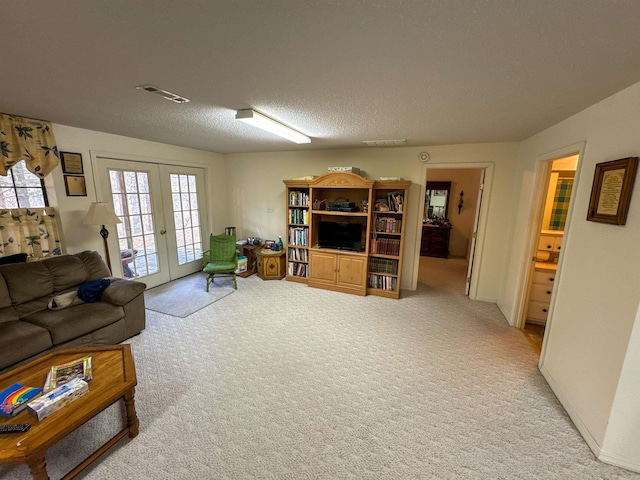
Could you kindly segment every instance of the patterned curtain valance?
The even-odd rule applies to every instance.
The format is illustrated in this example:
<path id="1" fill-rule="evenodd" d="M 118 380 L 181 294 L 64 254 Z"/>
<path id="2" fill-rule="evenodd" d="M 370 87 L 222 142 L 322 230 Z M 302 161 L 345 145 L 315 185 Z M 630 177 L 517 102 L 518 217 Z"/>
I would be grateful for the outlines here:
<path id="1" fill-rule="evenodd" d="M 59 162 L 59 154 L 51 123 L 32 120 L 0 113 L 0 175 L 6 176 L 9 169 L 22 160 L 26 163 L 27 169 L 42 179 L 51 172 Z"/>
<path id="2" fill-rule="evenodd" d="M 39 208 L 0 209 L 0 256 L 6 256 L 19 253 L 27 253 L 31 260 L 62 254 L 62 247 L 60 235 L 59 219 L 56 210 L 52 207 Z"/>

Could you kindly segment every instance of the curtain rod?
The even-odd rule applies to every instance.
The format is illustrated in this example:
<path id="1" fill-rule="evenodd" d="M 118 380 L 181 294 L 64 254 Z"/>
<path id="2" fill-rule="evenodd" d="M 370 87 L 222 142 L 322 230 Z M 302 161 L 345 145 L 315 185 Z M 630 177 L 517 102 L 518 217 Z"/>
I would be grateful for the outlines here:
<path id="1" fill-rule="evenodd" d="M 51 121 L 49 120 L 37 119 L 37 118 L 22 116 L 24 115 L 20 115 L 4 112 L 0 112 L 1 114 L 13 117 L 19 117 L 25 120 L 38 122 L 51 123 Z"/>

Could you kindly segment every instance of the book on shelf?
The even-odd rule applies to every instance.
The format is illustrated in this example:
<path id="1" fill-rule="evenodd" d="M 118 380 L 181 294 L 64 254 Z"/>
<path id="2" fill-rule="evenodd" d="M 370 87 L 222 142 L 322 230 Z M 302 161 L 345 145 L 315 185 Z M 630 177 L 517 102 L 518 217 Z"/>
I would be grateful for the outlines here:
<path id="1" fill-rule="evenodd" d="M 368 287 L 382 290 L 391 291 L 396 291 L 397 285 L 397 278 L 395 277 L 374 274 L 370 274 L 368 281 Z"/>
<path id="2" fill-rule="evenodd" d="M 92 379 L 92 357 L 88 356 L 84 356 L 59 365 L 52 366 L 48 373 L 43 390 L 46 393 L 76 378 L 79 378 L 87 382 Z"/>
<path id="3" fill-rule="evenodd" d="M 44 391 L 40 388 L 32 387 L 17 383 L 14 384 L 5 389 L 0 392 L 0 415 L 11 417 L 16 415 L 27 407 L 27 403 L 39 397 Z"/>
<path id="4" fill-rule="evenodd" d="M 309 194 L 306 192 L 294 191 L 289 192 L 289 205 L 296 206 L 303 206 L 307 207 L 309 204 Z"/>
<path id="5" fill-rule="evenodd" d="M 396 212 L 402 212 L 404 204 L 404 190 L 391 191 L 393 192 L 388 193 L 387 199 L 388 201 L 389 211 Z"/>

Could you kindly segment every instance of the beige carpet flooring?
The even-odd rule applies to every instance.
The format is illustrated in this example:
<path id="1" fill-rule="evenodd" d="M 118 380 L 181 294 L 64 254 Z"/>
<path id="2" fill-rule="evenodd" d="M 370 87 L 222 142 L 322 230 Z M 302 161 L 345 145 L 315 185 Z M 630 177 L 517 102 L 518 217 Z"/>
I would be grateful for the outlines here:
<path id="1" fill-rule="evenodd" d="M 139 437 L 123 440 L 83 477 L 91 479 L 640 479 L 639 475 L 597 461 L 536 368 L 538 357 L 520 331 L 509 327 L 494 304 L 470 301 L 456 286 L 460 280 L 451 269 L 435 270 L 417 292 L 405 292 L 399 301 L 375 297 L 360 297 L 320 290 L 285 281 L 263 281 L 256 276 L 238 280 L 239 290 L 183 319 L 148 311 L 148 329 L 132 340 L 139 381 L 136 399 L 141 424 Z M 47 461 L 52 478 L 58 478 L 118 429 L 121 413 L 119 407 L 104 412 L 48 452 Z M 1 466 L 0 477 L 19 480 L 30 478 L 25 466 Z"/>

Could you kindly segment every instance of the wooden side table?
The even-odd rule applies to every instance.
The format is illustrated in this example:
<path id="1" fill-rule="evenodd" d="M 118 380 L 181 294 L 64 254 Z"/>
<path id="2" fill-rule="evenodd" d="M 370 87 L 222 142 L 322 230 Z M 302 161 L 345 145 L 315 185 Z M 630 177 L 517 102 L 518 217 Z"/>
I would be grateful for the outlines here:
<path id="1" fill-rule="evenodd" d="M 262 249 L 262 245 L 252 245 L 247 244 L 243 245 L 237 245 L 237 248 L 240 253 L 239 254 L 247 257 L 247 270 L 244 272 L 238 273 L 237 276 L 242 277 L 247 277 L 256 273 L 257 269 L 257 263 L 256 252 L 261 249 Z"/>
<path id="2" fill-rule="evenodd" d="M 286 272 L 285 271 L 285 250 L 275 251 L 262 248 L 254 251 L 257 258 L 257 275 L 264 280 L 278 280 L 284 278 Z"/>

